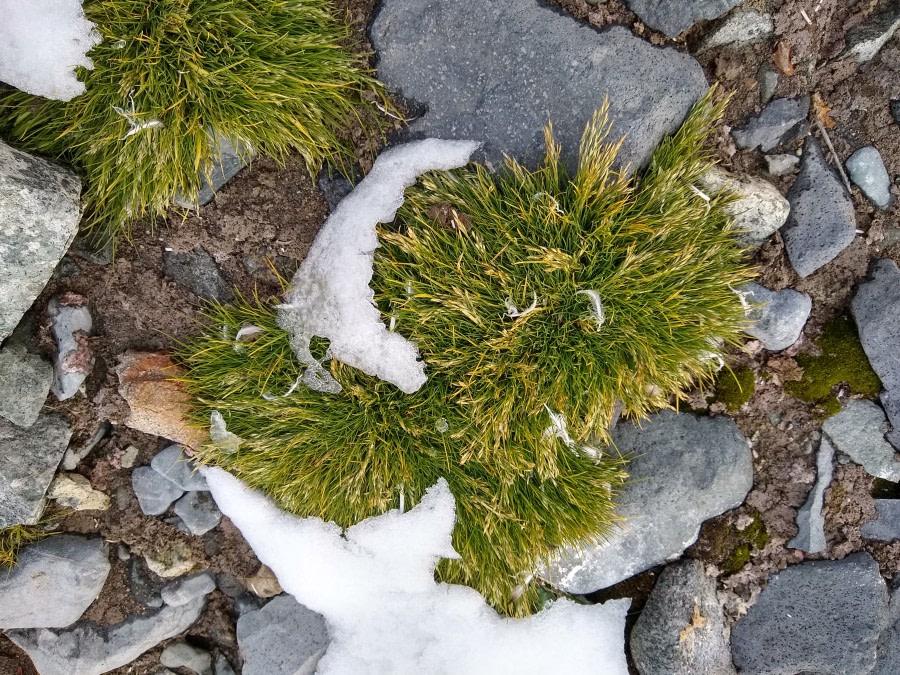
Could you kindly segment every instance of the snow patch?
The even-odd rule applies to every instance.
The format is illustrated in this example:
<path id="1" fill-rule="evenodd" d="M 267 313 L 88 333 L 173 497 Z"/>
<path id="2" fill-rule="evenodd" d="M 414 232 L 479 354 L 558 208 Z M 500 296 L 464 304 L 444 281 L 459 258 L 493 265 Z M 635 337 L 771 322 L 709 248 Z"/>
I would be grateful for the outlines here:
<path id="1" fill-rule="evenodd" d="M 399 146 L 380 154 L 370 172 L 336 208 L 318 234 L 306 258 L 293 278 L 284 303 L 279 309 L 279 323 L 291 336 L 292 347 L 298 359 L 314 371 L 311 382 L 326 391 L 336 391 L 330 375 L 312 356 L 309 347 L 311 336 L 328 338 L 333 358 L 393 384 L 408 394 L 418 390 L 426 380 L 423 363 L 414 344 L 386 327 L 374 302 L 374 293 L 369 287 L 375 250 L 378 246 L 376 224 L 391 222 L 403 200 L 404 190 L 426 171 L 452 169 L 465 165 L 479 143 L 428 139 Z"/>
<path id="2" fill-rule="evenodd" d="M 67 101 L 84 92 L 86 86 L 75 77 L 74 68 L 79 65 L 93 70 L 93 63 L 86 55 L 91 48 L 102 41 L 93 24 L 85 18 L 81 0 L 0 0 L 0 80 L 31 94 L 63 101 Z"/>
<path id="3" fill-rule="evenodd" d="M 301 603 L 326 617 L 331 637 L 329 649 L 318 665 L 317 674 L 376 673 L 451 675 L 476 675 L 482 673 L 562 673 L 595 672 L 607 675 L 627 675 L 624 651 L 624 620 L 631 600 L 614 600 L 601 605 L 578 605 L 563 598 L 529 619 L 515 620 L 500 617 L 475 590 L 463 586 L 434 583 L 433 570 L 440 558 L 458 558 L 450 540 L 455 519 L 455 501 L 444 478 L 439 480 L 411 511 L 394 510 L 362 522 L 342 532 L 338 525 L 315 518 L 297 518 L 278 509 L 270 500 L 219 468 L 202 468 L 217 505 L 241 531 L 261 561 L 272 569 L 283 588 Z"/>

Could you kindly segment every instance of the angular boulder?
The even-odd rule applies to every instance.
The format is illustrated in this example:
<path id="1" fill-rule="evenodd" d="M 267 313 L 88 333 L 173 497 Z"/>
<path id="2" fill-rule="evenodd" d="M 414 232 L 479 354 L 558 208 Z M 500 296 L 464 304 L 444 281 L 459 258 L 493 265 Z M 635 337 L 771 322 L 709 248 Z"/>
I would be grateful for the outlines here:
<path id="1" fill-rule="evenodd" d="M 894 449 L 884 436 L 890 427 L 884 411 L 876 404 L 867 400 L 848 400 L 838 413 L 830 417 L 823 423 L 822 432 L 830 441 L 835 448 L 863 467 L 870 475 L 893 482 L 900 482 L 900 463 Z"/>
<path id="2" fill-rule="evenodd" d="M 260 609 L 243 612 L 237 621 L 237 640 L 244 660 L 243 675 L 311 675 L 315 672 L 317 663 L 324 654 L 328 646 L 328 633 L 323 617 L 302 605 L 289 595 L 279 595 Z"/>
<path id="3" fill-rule="evenodd" d="M 747 329 L 747 333 L 759 340 L 765 348 L 771 351 L 781 351 L 791 346 L 799 337 L 812 309 L 812 300 L 809 295 L 790 289 L 786 289 L 776 292 L 755 283 L 746 283 L 739 288 L 745 300 L 753 306 L 748 312 L 748 317 L 754 323 Z"/>
<path id="4" fill-rule="evenodd" d="M 19 345 L 10 345 L 0 350 L 0 416 L 19 426 L 29 427 L 36 421 L 53 381 L 53 371 L 51 365 L 39 355 L 28 353 L 24 347 Z"/>

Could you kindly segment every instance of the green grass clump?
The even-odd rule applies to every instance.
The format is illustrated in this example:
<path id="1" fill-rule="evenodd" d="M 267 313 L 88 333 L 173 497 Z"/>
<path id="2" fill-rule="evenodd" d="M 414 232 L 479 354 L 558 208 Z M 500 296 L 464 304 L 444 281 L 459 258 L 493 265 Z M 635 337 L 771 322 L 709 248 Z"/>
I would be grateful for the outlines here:
<path id="1" fill-rule="evenodd" d="M 838 316 L 827 323 L 816 343 L 821 355 L 800 354 L 796 360 L 804 372 L 801 380 L 786 382 L 785 387 L 791 395 L 805 402 L 819 404 L 829 415 L 840 411 L 840 403 L 832 393 L 833 388 L 844 383 L 855 393 L 867 396 L 875 396 L 882 390 L 881 382 L 869 363 L 852 320 L 844 316 Z"/>
<path id="2" fill-rule="evenodd" d="M 210 171 L 216 145 L 215 133 L 282 161 L 291 150 L 299 153 L 313 173 L 333 155 L 339 163 L 354 160 L 354 144 L 346 129 L 355 122 L 366 134 L 379 133 L 375 105 L 385 105 L 382 90 L 366 68 L 366 56 L 349 50 L 349 28 L 334 18 L 330 0 L 85 0 L 84 10 L 104 39 L 89 52 L 95 69 L 78 71 L 87 91 L 69 102 L 52 101 L 0 86 L 0 132 L 20 148 L 69 161 L 85 179 L 86 226 L 96 234 L 114 235 L 127 229 L 134 219 L 163 214 L 177 193 L 196 199 L 201 173 Z M 157 120 L 163 124 L 131 133 L 133 127 L 128 116 L 138 125 Z"/>
<path id="3" fill-rule="evenodd" d="M 281 395 L 291 388 L 301 369 L 291 353 L 288 336 L 277 324 L 275 309 L 269 304 L 239 300 L 233 307 L 213 306 L 208 309 L 209 330 L 181 348 L 179 356 L 190 372 L 185 382 L 195 401 L 193 413 L 197 425 L 208 425 L 211 412 L 218 409 L 230 430 L 244 440 L 236 453 L 224 454 L 214 444 L 198 450 L 199 460 L 225 467 L 252 487 L 266 491 L 284 508 L 299 515 L 320 517 L 346 527 L 400 505 L 401 496 L 409 509 L 440 476 L 446 478 L 457 502 L 457 520 L 452 543 L 463 559 L 442 561 L 437 571 L 440 580 L 470 585 L 480 591 L 493 606 L 511 615 L 525 615 L 540 603 L 538 585 L 526 582 L 537 561 L 562 544 L 597 539 L 610 531 L 614 521 L 614 499 L 625 478 L 622 460 L 613 452 L 598 462 L 574 453 L 557 440 L 551 448 L 517 447 L 522 472 L 499 472 L 491 464 L 465 458 L 477 438 L 463 410 L 448 400 L 448 383 L 436 379 L 411 396 L 384 382 L 332 360 L 331 373 L 343 387 L 341 394 L 323 394 L 300 386 L 289 396 L 268 400 L 262 394 Z M 236 352 L 232 338 L 242 326 L 259 325 L 264 331 Z M 548 452 L 554 456 L 555 474 L 542 477 L 536 469 Z"/>
<path id="4" fill-rule="evenodd" d="M 0 568 L 10 569 L 15 566 L 20 551 L 25 547 L 51 535 L 47 521 L 36 525 L 16 525 L 0 529 Z"/>
<path id="5" fill-rule="evenodd" d="M 726 409 L 732 412 L 736 411 L 752 397 L 755 391 L 755 376 L 752 369 L 745 367 L 740 367 L 732 370 L 728 369 L 723 371 L 716 382 L 715 400 L 725 405 Z"/>

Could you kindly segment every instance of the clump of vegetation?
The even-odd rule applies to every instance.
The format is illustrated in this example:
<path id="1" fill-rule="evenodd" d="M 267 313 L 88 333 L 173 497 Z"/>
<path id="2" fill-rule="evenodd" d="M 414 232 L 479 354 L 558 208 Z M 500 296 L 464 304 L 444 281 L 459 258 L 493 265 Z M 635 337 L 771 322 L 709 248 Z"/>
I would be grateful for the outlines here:
<path id="1" fill-rule="evenodd" d="M 804 402 L 818 404 L 828 415 L 840 411 L 840 402 L 832 392 L 838 385 L 846 385 L 855 393 L 867 396 L 876 396 L 881 390 L 881 382 L 869 363 L 852 320 L 844 316 L 838 316 L 826 324 L 821 335 L 816 342 L 820 355 L 802 354 L 797 357 L 797 362 L 804 372 L 801 380 L 786 382 L 787 392 Z"/>
<path id="2" fill-rule="evenodd" d="M 723 371 L 716 382 L 715 395 L 715 400 L 725 405 L 726 409 L 733 412 L 738 410 L 743 405 L 750 400 L 755 391 L 755 376 L 752 368 L 740 367 L 733 369 L 727 369 Z"/>
<path id="3" fill-rule="evenodd" d="M 55 520 L 44 519 L 36 525 L 25 525 L 19 524 L 0 529 L 0 568 L 11 569 L 16 563 L 20 551 L 25 547 L 51 535 Z"/>
<path id="4" fill-rule="evenodd" d="M 720 520 L 703 536 L 709 559 L 714 560 L 723 574 L 730 575 L 739 572 L 749 561 L 753 553 L 763 549 L 767 545 L 769 538 L 767 530 L 759 512 L 752 509 L 749 514 L 753 520 L 744 529 L 738 530 L 726 517 Z"/>
<path id="5" fill-rule="evenodd" d="M 347 130 L 353 120 L 364 133 L 379 134 L 376 107 L 387 105 L 381 87 L 366 68 L 366 56 L 349 50 L 349 28 L 334 18 L 329 0 L 223 0 L 215 3 L 184 0 L 85 0 L 84 10 L 104 39 L 89 52 L 95 68 L 78 72 L 87 91 L 68 102 L 50 101 L 8 88 L 0 88 L 0 131 L 22 149 L 64 159 L 85 178 L 86 227 L 96 234 L 114 235 L 127 229 L 135 218 L 162 215 L 178 193 L 195 200 L 201 183 L 200 174 L 211 171 L 220 135 L 238 148 L 249 148 L 280 160 L 297 151 L 314 175 L 324 160 L 334 157 L 338 163 L 354 160 L 354 146 Z"/>
<path id="6" fill-rule="evenodd" d="M 703 195 L 693 185 L 711 163 L 703 142 L 723 109 L 708 98 L 697 105 L 679 132 L 662 143 L 645 173 L 637 179 L 613 167 L 619 143 L 608 143 L 605 109 L 585 129 L 577 171 L 570 175 L 548 128 L 546 160 L 533 172 L 511 161 L 504 172 L 493 174 L 478 165 L 447 173 L 429 172 L 410 190 L 393 226 L 382 229 L 372 283 L 378 305 L 418 347 L 427 365 L 428 382 L 412 396 L 332 359 L 327 366 L 343 390 L 335 395 L 296 386 L 301 370 L 272 303 L 240 300 L 232 307 L 210 306 L 206 331 L 180 348 L 197 424 L 206 426 L 216 410 L 241 441 L 238 448 L 212 444 L 198 451 L 201 461 L 219 464 L 298 515 L 322 517 L 346 526 L 400 505 L 412 506 L 440 476 L 446 478 L 458 504 L 453 543 L 462 560 L 441 562 L 437 574 L 442 580 L 472 585 L 499 611 L 520 616 L 541 605 L 540 590 L 531 575 L 556 548 L 604 538 L 616 524 L 615 498 L 626 477 L 623 459 L 607 444 L 612 413 L 620 402 L 627 415 L 638 416 L 671 404 L 685 386 L 713 377 L 722 346 L 739 342 L 746 315 L 732 288 L 750 277 L 728 223 L 729 194 Z M 239 330 L 254 325 L 252 340 L 235 342 Z"/>

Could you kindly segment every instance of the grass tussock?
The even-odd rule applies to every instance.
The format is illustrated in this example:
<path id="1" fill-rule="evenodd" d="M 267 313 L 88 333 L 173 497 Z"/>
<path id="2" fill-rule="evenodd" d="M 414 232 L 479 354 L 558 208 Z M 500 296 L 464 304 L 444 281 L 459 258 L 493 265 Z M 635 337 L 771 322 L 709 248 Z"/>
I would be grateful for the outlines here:
<path id="1" fill-rule="evenodd" d="M 54 517 L 44 517 L 37 525 L 15 525 L 0 529 L 0 570 L 11 570 L 15 565 L 19 554 L 24 547 L 37 542 L 53 534 L 58 518 Z"/>
<path id="2" fill-rule="evenodd" d="M 236 450 L 213 444 L 200 450 L 200 460 L 221 465 L 295 514 L 325 518 L 346 526 L 404 504 L 410 508 L 441 475 L 447 479 L 458 504 L 454 543 L 463 560 L 441 562 L 438 578 L 476 587 L 498 611 L 524 616 L 540 604 L 540 589 L 531 576 L 557 547 L 603 538 L 616 526 L 615 499 L 626 478 L 623 458 L 605 442 L 618 401 L 632 417 L 672 404 L 684 387 L 713 375 L 721 347 L 738 341 L 745 319 L 739 297 L 730 289 L 750 277 L 728 225 L 729 194 L 703 196 L 692 187 L 711 162 L 703 142 L 723 109 L 706 98 L 695 108 L 679 132 L 662 143 L 645 173 L 635 180 L 612 168 L 619 144 L 605 142 L 608 126 L 602 110 L 586 129 L 578 171 L 569 176 L 549 130 L 546 162 L 533 172 L 512 162 L 496 175 L 479 166 L 425 176 L 410 190 L 393 226 L 382 228 L 372 283 L 379 306 L 422 351 L 429 379 L 413 396 L 333 360 L 328 365 L 343 392 L 333 395 L 293 386 L 301 372 L 272 303 L 240 299 L 233 307 L 209 306 L 206 330 L 180 348 L 178 358 L 188 368 L 185 383 L 194 398 L 194 421 L 205 427 L 216 410 L 242 442 Z M 258 326 L 250 342 L 234 341 L 240 329 Z"/>
<path id="3" fill-rule="evenodd" d="M 376 105 L 387 105 L 382 89 L 366 68 L 365 56 L 349 50 L 349 28 L 334 17 L 332 3 L 327 0 L 85 0 L 84 10 L 104 39 L 90 52 L 95 69 L 79 71 L 87 91 L 69 102 L 50 101 L 8 88 L 0 88 L 0 132 L 22 149 L 62 159 L 72 164 L 85 180 L 86 227 L 98 236 L 126 232 L 133 219 L 162 215 L 177 193 L 194 200 L 200 187 L 200 174 L 209 172 L 216 154 L 216 134 L 279 160 L 296 151 L 314 174 L 329 157 L 340 163 L 354 161 L 354 144 L 346 130 L 354 124 L 366 134 L 380 133 Z"/>

